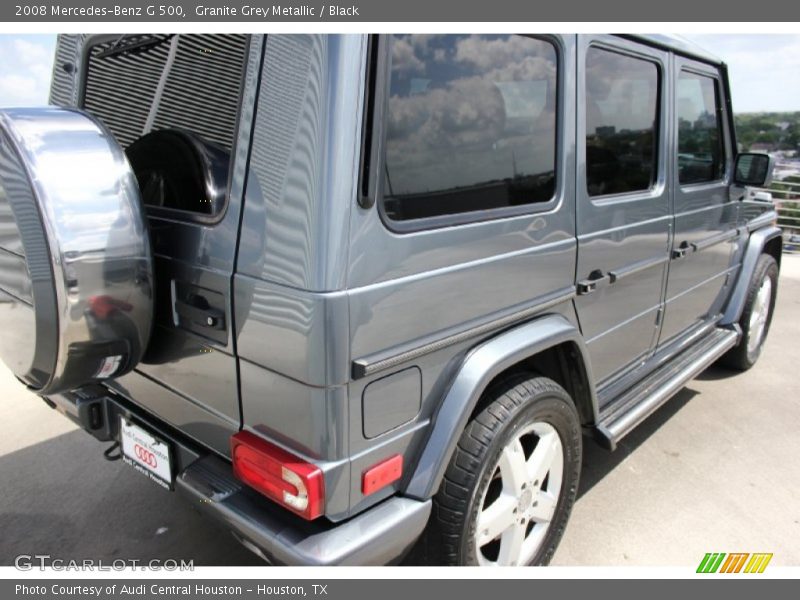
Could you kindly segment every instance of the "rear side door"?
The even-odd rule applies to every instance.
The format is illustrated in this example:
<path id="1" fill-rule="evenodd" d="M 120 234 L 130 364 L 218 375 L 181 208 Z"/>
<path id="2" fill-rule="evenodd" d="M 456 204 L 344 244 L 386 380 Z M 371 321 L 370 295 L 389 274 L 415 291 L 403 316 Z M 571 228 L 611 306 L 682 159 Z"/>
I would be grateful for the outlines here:
<path id="1" fill-rule="evenodd" d="M 736 237 L 737 203 L 730 200 L 729 191 L 732 156 L 722 81 L 719 68 L 676 55 L 674 62 L 675 89 L 674 94 L 675 111 L 673 137 L 675 150 L 670 158 L 674 166 L 672 176 L 674 212 L 674 233 L 666 296 L 665 314 L 659 343 L 665 343 L 720 313 L 724 287 L 729 278 Z"/>
<path id="2" fill-rule="evenodd" d="M 576 304 L 583 334 L 586 339 L 595 378 L 601 386 L 645 361 L 655 345 L 667 262 L 671 219 L 667 184 L 666 132 L 669 114 L 668 91 L 668 53 L 612 36 L 581 36 L 579 57 L 577 209 L 578 256 Z"/>

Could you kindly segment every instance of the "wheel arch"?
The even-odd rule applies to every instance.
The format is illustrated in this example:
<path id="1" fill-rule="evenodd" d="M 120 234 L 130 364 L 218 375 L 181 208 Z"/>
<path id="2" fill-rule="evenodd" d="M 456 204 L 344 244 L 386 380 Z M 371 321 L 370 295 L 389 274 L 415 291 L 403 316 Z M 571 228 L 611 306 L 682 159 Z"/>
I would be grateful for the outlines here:
<path id="1" fill-rule="evenodd" d="M 465 358 L 441 404 L 424 448 L 405 491 L 408 496 L 426 499 L 432 497 L 438 489 L 462 431 L 475 413 L 481 409 L 480 401 L 484 394 L 496 381 L 522 371 L 534 371 L 553 379 L 564 387 L 574 400 L 582 422 L 591 423 L 597 420 L 597 401 L 587 352 L 582 336 L 576 327 L 560 314 L 551 314 L 514 328 L 484 342 L 472 350 Z"/>
<path id="2" fill-rule="evenodd" d="M 765 253 L 774 257 L 780 267 L 782 248 L 782 232 L 777 226 L 770 226 L 754 231 L 747 240 L 741 267 L 735 284 L 728 301 L 720 325 L 730 325 L 738 322 L 740 318 L 746 301 L 748 288 L 760 256 Z"/>

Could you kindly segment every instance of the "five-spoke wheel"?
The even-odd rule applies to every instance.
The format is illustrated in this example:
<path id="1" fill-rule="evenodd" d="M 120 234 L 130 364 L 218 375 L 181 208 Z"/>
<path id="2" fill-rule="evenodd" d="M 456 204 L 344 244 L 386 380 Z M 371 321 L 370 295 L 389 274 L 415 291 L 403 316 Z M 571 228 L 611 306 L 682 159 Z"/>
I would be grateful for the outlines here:
<path id="1" fill-rule="evenodd" d="M 480 565 L 508 565 L 527 564 L 534 557 L 541 546 L 554 515 L 561 488 L 564 466 L 563 447 L 558 433 L 553 426 L 545 422 L 535 422 L 524 428 L 502 450 L 491 481 L 485 492 L 477 522 L 476 555 Z"/>
<path id="2" fill-rule="evenodd" d="M 778 280 L 778 268 L 776 260 L 768 254 L 762 254 L 759 258 L 751 278 L 739 324 L 742 331 L 742 338 L 737 346 L 731 349 L 721 360 L 722 364 L 740 370 L 745 370 L 750 368 L 755 364 L 759 357 L 767 335 L 771 321 L 775 303 Z"/>
<path id="3" fill-rule="evenodd" d="M 462 434 L 439 491 L 434 500 L 434 510 L 425 540 L 434 563 L 476 565 L 535 565 L 548 563 L 559 542 L 576 495 L 581 459 L 581 425 L 575 405 L 564 389 L 552 380 L 530 374 L 520 374 L 494 385 L 482 400 L 483 409 L 476 414 Z"/>

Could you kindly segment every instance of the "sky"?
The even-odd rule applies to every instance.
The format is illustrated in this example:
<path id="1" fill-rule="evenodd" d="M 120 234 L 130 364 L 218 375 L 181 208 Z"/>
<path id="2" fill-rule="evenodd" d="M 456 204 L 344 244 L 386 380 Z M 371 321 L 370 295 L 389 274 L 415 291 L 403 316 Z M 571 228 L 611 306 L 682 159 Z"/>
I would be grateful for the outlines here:
<path id="1" fill-rule="evenodd" d="M 687 34 L 682 36 L 695 42 L 727 62 L 729 66 L 734 110 L 740 112 L 783 111 L 800 111 L 800 35 L 764 34 L 734 35 L 718 34 Z M 55 35 L 24 35 L 0 34 L 0 105 L 5 106 L 41 105 L 47 102 L 55 43 Z"/>
<path id="2" fill-rule="evenodd" d="M 55 46 L 55 35 L 0 35 L 0 95 L 0 106 L 26 106 L 47 104 Z"/>
<path id="3" fill-rule="evenodd" d="M 764 34 L 734 35 L 719 34 L 691 35 L 682 35 L 724 60 L 728 65 L 734 112 L 800 111 L 800 35 Z"/>

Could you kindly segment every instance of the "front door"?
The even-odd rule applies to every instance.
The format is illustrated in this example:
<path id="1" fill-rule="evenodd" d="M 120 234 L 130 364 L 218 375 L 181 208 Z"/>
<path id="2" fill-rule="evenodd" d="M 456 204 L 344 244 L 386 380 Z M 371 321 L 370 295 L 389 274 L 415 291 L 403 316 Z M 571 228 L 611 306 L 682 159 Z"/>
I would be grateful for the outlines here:
<path id="1" fill-rule="evenodd" d="M 721 310 L 724 287 L 729 278 L 736 238 L 737 204 L 729 198 L 732 158 L 722 84 L 718 68 L 676 56 L 674 67 L 675 88 L 674 94 L 675 102 L 673 138 L 676 151 L 672 153 L 673 171 L 674 233 L 666 296 L 666 304 L 660 344 L 665 344 L 709 319 L 713 319 Z"/>
<path id="2" fill-rule="evenodd" d="M 579 59 L 577 207 L 578 252 L 576 305 L 583 334 L 586 340 L 596 381 L 600 387 L 644 362 L 654 347 L 667 265 L 671 218 L 668 193 L 665 131 L 669 112 L 666 78 L 670 58 L 665 52 L 611 36 L 581 36 Z"/>

